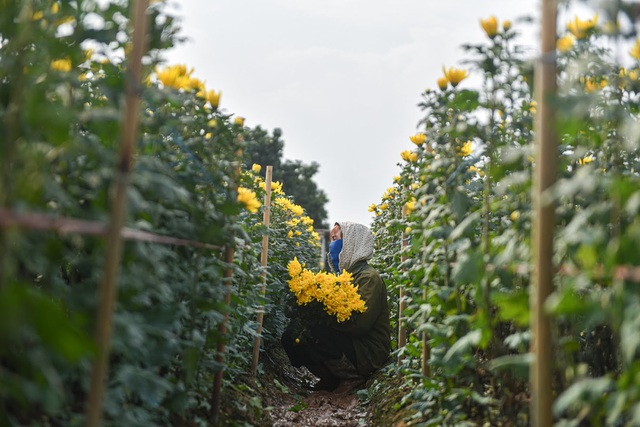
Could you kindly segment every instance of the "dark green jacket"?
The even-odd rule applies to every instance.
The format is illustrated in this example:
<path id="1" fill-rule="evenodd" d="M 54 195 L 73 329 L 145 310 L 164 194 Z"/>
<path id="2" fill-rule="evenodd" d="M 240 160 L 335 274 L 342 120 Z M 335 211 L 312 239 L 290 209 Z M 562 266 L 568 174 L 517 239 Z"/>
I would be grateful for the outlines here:
<path id="1" fill-rule="evenodd" d="M 356 356 L 358 372 L 362 375 L 366 375 L 383 366 L 387 360 L 390 353 L 390 321 L 386 287 L 378 272 L 364 260 L 355 263 L 348 271 L 353 274 L 354 284 L 358 286 L 358 292 L 368 308 L 362 313 L 354 313 L 349 320 L 334 326 L 338 330 L 344 332 L 353 338 Z"/>

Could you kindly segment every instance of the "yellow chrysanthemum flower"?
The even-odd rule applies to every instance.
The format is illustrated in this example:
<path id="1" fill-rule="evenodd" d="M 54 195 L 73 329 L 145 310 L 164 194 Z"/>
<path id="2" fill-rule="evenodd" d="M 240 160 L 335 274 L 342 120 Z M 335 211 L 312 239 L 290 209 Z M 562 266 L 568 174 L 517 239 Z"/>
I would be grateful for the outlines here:
<path id="1" fill-rule="evenodd" d="M 282 188 L 282 183 L 278 181 L 273 181 L 271 187 L 273 193 L 277 194 L 281 194 L 283 193 Z"/>
<path id="2" fill-rule="evenodd" d="M 170 66 L 162 70 L 156 69 L 156 75 L 158 79 L 163 85 L 165 87 L 171 87 L 175 89 L 184 89 L 191 86 L 191 77 L 190 77 L 194 70 L 188 70 L 186 66 L 187 65 L 180 64 L 176 65 Z"/>
<path id="3" fill-rule="evenodd" d="M 255 192 L 249 189 L 241 186 L 238 190 L 237 202 L 244 204 L 246 208 L 249 212 L 253 213 L 257 212 L 261 205 L 261 203 L 257 200 Z"/>
<path id="4" fill-rule="evenodd" d="M 289 274 L 292 278 L 288 281 L 289 289 L 295 294 L 298 305 L 305 305 L 315 300 L 321 303 L 328 315 L 335 316 L 338 322 L 342 322 L 350 318 L 353 312 L 366 312 L 366 305 L 357 292 L 358 288 L 352 284 L 353 278 L 351 274 L 344 272 L 338 276 L 332 273 L 322 272 L 315 274 L 301 266 L 295 257 L 288 265 Z"/>
<path id="5" fill-rule="evenodd" d="M 53 70 L 63 72 L 67 72 L 71 71 L 72 67 L 72 65 L 70 59 L 59 59 L 51 61 L 50 68 Z"/>
<path id="6" fill-rule="evenodd" d="M 449 81 L 446 76 L 444 76 L 437 79 L 437 84 L 439 88 L 439 89 L 443 91 L 447 89 L 449 82 Z"/>
<path id="7" fill-rule="evenodd" d="M 291 239 L 292 237 L 293 239 L 294 232 L 293 234 L 293 230 L 289 230 L 288 235 L 287 233 L 287 237 Z"/>
<path id="8" fill-rule="evenodd" d="M 373 202 L 370 206 L 369 204 L 368 211 L 371 212 L 375 212 L 377 207 L 378 206 L 374 203 Z"/>
<path id="9" fill-rule="evenodd" d="M 218 122 L 217 121 L 216 119 L 213 119 L 209 120 L 208 123 L 207 123 L 209 127 L 213 128 L 217 127 Z"/>
<path id="10" fill-rule="evenodd" d="M 572 35 L 566 35 L 558 39 L 556 44 L 558 51 L 563 52 L 563 53 L 568 51 L 572 49 L 573 45 L 574 45 L 575 39 Z"/>
<path id="11" fill-rule="evenodd" d="M 417 161 L 418 159 L 418 153 L 407 150 L 405 150 L 401 152 L 401 158 L 406 161 L 413 163 Z"/>
<path id="12" fill-rule="evenodd" d="M 510 217 L 511 221 L 516 222 L 520 217 L 520 212 L 518 210 L 514 210 L 516 211 L 511 212 Z"/>
<path id="13" fill-rule="evenodd" d="M 260 164 L 256 164 L 254 163 L 251 168 L 252 172 L 256 174 L 259 174 L 261 171 L 262 166 Z"/>
<path id="14" fill-rule="evenodd" d="M 426 135 L 422 133 L 420 133 L 410 136 L 410 140 L 416 145 L 419 146 L 423 144 L 426 140 Z"/>
<path id="15" fill-rule="evenodd" d="M 444 75 L 454 88 L 463 80 L 469 76 L 468 72 L 463 69 L 459 69 L 452 67 L 446 69 L 443 65 L 443 71 Z"/>
<path id="16" fill-rule="evenodd" d="M 604 77 L 599 79 L 599 80 L 594 77 L 588 77 L 579 79 L 584 83 L 585 87 L 585 92 L 590 93 L 600 90 L 607 86 L 608 80 Z"/>
<path id="17" fill-rule="evenodd" d="M 505 32 L 510 30 L 512 26 L 512 22 L 509 20 L 505 20 L 503 23 L 503 28 Z"/>
<path id="18" fill-rule="evenodd" d="M 208 102 L 213 109 L 217 109 L 218 108 L 221 95 L 221 92 L 217 92 L 214 90 L 210 90 L 208 91 L 203 88 L 202 90 L 197 93 L 197 96 L 203 99 Z"/>
<path id="19" fill-rule="evenodd" d="M 463 147 L 458 148 L 458 155 L 462 157 L 466 157 L 470 155 L 473 151 L 472 146 L 472 141 L 468 141 L 461 146 Z"/>
<path id="20" fill-rule="evenodd" d="M 479 20 L 482 27 L 485 32 L 489 37 L 489 38 L 493 38 L 497 35 L 498 29 L 498 21 L 496 17 L 492 16 L 488 18 Z"/>
<path id="21" fill-rule="evenodd" d="M 407 213 L 408 214 L 412 213 L 415 208 L 415 201 L 413 200 L 406 202 L 405 205 Z"/>
<path id="22" fill-rule="evenodd" d="M 480 177 L 484 176 L 484 172 L 476 167 L 477 166 L 473 165 L 468 168 L 468 171 L 472 172 L 476 172 Z"/>
<path id="23" fill-rule="evenodd" d="M 640 60 L 640 38 L 637 38 L 634 44 L 630 50 L 629 52 L 630 56 L 637 60 Z"/>
<path id="24" fill-rule="evenodd" d="M 302 216 L 304 213 L 304 209 L 301 207 L 303 206 L 297 205 L 292 203 L 289 207 L 289 210 L 293 213 L 298 216 Z"/>
<path id="25" fill-rule="evenodd" d="M 585 165 L 594 161 L 594 160 L 593 156 L 589 155 L 579 160 L 578 159 L 578 164 L 583 165 Z"/>
<path id="26" fill-rule="evenodd" d="M 566 27 L 569 32 L 574 35 L 575 39 L 583 39 L 588 36 L 589 32 L 596 28 L 598 21 L 598 15 L 596 14 L 593 19 L 587 20 L 582 20 L 575 16 L 573 20 L 568 23 Z"/>

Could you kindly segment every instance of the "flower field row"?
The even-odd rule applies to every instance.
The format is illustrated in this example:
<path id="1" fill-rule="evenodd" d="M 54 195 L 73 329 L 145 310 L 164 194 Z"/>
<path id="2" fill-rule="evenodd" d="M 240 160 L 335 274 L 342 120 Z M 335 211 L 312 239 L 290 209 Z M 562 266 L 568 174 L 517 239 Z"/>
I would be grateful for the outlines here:
<path id="1" fill-rule="evenodd" d="M 310 219 L 276 181 L 272 186 L 271 227 L 264 227 L 260 213 L 266 190 L 260 165 L 242 165 L 243 118 L 225 112 L 220 91 L 212 90 L 186 66 L 162 66 L 162 52 L 173 45 L 177 32 L 173 17 L 165 13 L 162 2 L 152 2 L 147 12 L 150 26 L 140 88 L 140 121 L 127 197 L 126 227 L 137 235 L 169 236 L 194 245 L 130 240 L 123 245 L 109 359 L 109 373 L 103 402 L 104 426 L 204 425 L 216 418 L 230 420 L 237 409 L 232 393 L 246 393 L 237 379 L 249 371 L 259 309 L 266 312 L 262 337 L 267 343 L 278 338 L 284 326 L 283 301 L 286 296 L 286 264 L 294 257 L 312 266 L 319 258 L 319 238 Z M 98 349 L 95 343 L 100 282 L 104 274 L 105 239 L 88 229 L 104 229 L 109 222 L 112 192 L 117 178 L 121 126 L 133 31 L 128 2 L 63 2 L 52 1 L 5 1 L 0 22 L 0 131 L 3 136 L 0 159 L 0 207 L 15 216 L 36 214 L 81 227 L 52 229 L 24 222 L 18 227 L 2 227 L 0 236 L 0 425 L 85 425 L 91 371 Z M 215 376 L 224 369 L 222 413 L 215 413 Z M 263 234 L 271 238 L 268 276 L 259 261 Z M 234 248 L 232 264 L 225 257 L 223 248 Z M 264 282 L 267 286 L 266 298 L 260 291 Z"/>
<path id="2" fill-rule="evenodd" d="M 394 289 L 392 299 L 407 306 L 395 319 L 408 331 L 407 345 L 399 349 L 397 369 L 405 374 L 405 398 L 421 425 L 475 425 L 481 419 L 491 425 L 529 425 L 531 344 L 530 307 L 532 272 L 532 196 L 534 160 L 533 125 L 538 106 L 533 99 L 533 66 L 525 56 L 513 23 L 492 17 L 480 21 L 487 37 L 483 42 L 465 45 L 469 69 L 445 68 L 436 90 L 425 90 L 420 107 L 425 114 L 418 134 L 409 137 L 415 148 L 401 152 L 400 173 L 379 202 L 370 206 L 378 245 L 377 262 Z M 638 373 L 638 291 L 632 271 L 640 262 L 637 239 L 640 188 L 637 121 L 640 101 L 638 41 L 624 42 L 635 33 L 616 22 L 635 19 L 610 1 L 606 10 L 591 19 L 572 18 L 561 33 L 557 47 L 558 92 L 551 102 L 555 108 L 558 140 L 558 182 L 544 194 L 544 202 L 556 205 L 556 227 L 554 233 L 553 261 L 558 267 L 553 291 L 545 307 L 552 318 L 554 417 L 558 425 L 637 425 L 640 398 L 633 380 Z M 464 79 L 472 73 L 480 77 L 479 88 L 464 88 Z M 616 54 L 626 45 L 624 58 Z"/>

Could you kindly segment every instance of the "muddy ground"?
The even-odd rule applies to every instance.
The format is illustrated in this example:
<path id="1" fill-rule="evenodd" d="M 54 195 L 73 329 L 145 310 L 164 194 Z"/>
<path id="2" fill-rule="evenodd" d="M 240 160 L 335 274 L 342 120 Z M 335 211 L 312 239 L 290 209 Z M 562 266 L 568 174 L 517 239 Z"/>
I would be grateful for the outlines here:
<path id="1" fill-rule="evenodd" d="M 369 394 L 372 384 L 377 384 L 379 390 L 382 374 L 375 375 L 364 384 L 349 390 L 342 390 L 338 392 L 313 391 L 312 386 L 318 379 L 304 368 L 298 369 L 290 365 L 289 361 L 281 347 L 275 347 L 262 354 L 260 369 L 257 378 L 245 378 L 248 388 L 241 386 L 237 388 L 249 390 L 230 397 L 231 401 L 226 401 L 227 408 L 235 406 L 227 415 L 228 426 L 285 427 L 375 427 L 379 426 L 392 427 L 405 426 L 400 413 L 394 413 L 392 417 L 388 416 L 391 411 L 390 407 L 398 401 L 389 391 L 379 392 L 376 399 L 371 399 Z M 386 399 L 383 405 L 380 401 L 381 397 Z M 238 407 L 245 408 L 238 411 Z"/>
<path id="2" fill-rule="evenodd" d="M 366 419 L 367 415 L 366 408 L 358 397 L 358 389 L 366 389 L 366 384 L 351 390 L 344 390 L 340 392 L 312 391 L 311 388 L 318 379 L 304 368 L 298 369 L 291 366 L 283 351 L 279 347 L 271 350 L 269 355 L 271 367 L 274 368 L 274 381 L 280 377 L 284 387 L 279 390 L 283 393 L 267 395 L 266 400 L 267 407 L 272 407 L 269 411 L 274 427 L 305 426 L 330 427 L 353 427 L 369 425 Z"/>

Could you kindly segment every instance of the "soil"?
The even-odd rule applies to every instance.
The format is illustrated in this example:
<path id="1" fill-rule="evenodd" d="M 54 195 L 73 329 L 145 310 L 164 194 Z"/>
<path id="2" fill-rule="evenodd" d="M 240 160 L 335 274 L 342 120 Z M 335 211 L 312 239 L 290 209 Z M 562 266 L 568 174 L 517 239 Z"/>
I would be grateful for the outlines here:
<path id="1" fill-rule="evenodd" d="M 303 427 L 349 427 L 368 426 L 366 406 L 360 400 L 357 393 L 359 389 L 366 389 L 366 383 L 350 390 L 345 389 L 334 392 L 322 391 L 311 391 L 311 387 L 319 380 L 303 367 L 299 369 L 291 366 L 282 348 L 271 349 L 268 356 L 270 360 L 264 364 L 265 369 L 273 369 L 274 381 L 281 382 L 281 387 L 276 387 L 278 392 L 265 395 L 265 402 L 273 422 L 272 427 L 298 426 Z"/>
<path id="2" fill-rule="evenodd" d="M 297 369 L 291 365 L 282 347 L 276 346 L 262 353 L 258 373 L 255 378 L 247 376 L 235 379 L 234 384 L 228 384 L 223 395 L 222 409 L 223 414 L 222 425 L 237 427 L 290 427 L 367 427 L 404 425 L 393 422 L 376 423 L 372 418 L 371 406 L 380 406 L 377 400 L 374 404 L 368 396 L 368 388 L 377 381 L 375 375 L 364 384 L 348 389 L 341 389 L 332 392 L 324 391 L 313 391 L 312 386 L 319 380 L 304 368 Z"/>

